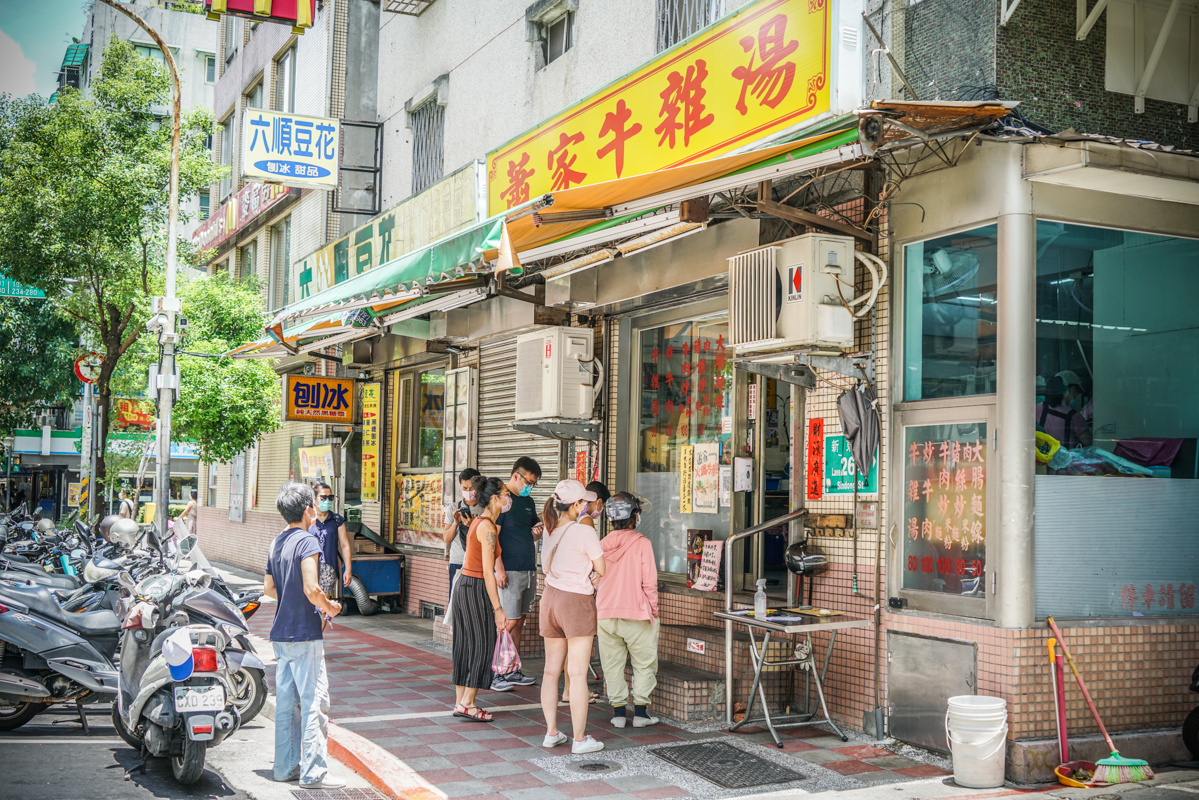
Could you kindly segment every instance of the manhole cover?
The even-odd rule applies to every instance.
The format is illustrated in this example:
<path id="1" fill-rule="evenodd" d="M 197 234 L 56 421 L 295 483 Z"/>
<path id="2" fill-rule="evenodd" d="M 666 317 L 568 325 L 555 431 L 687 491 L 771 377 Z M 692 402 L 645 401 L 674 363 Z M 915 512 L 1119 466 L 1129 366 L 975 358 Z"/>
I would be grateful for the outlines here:
<path id="1" fill-rule="evenodd" d="M 735 789 L 802 780 L 807 776 L 722 742 L 701 742 L 693 744 L 650 749 L 650 753 L 721 787 Z"/>
<path id="2" fill-rule="evenodd" d="M 337 789 L 298 789 L 292 790 L 293 796 L 299 800 L 389 800 L 386 796 L 371 788 L 341 788 Z"/>

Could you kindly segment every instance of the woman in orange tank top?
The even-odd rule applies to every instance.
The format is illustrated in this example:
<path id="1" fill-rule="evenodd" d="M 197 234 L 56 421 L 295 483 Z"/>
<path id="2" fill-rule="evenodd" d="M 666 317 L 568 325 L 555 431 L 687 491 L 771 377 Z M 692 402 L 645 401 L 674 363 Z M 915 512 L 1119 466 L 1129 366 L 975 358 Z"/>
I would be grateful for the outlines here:
<path id="1" fill-rule="evenodd" d="M 484 511 L 472 523 L 467 535 L 466 553 L 461 571 L 456 581 L 452 606 L 453 648 L 453 680 L 456 698 L 454 716 L 480 722 L 492 722 L 493 716 L 476 706 L 477 690 L 491 687 L 492 677 L 491 662 L 498 632 L 507 626 L 508 620 L 501 606 L 495 575 L 495 566 L 500 557 L 496 519 L 512 504 L 505 485 L 499 478 L 489 478 L 479 491 L 478 502 Z"/>

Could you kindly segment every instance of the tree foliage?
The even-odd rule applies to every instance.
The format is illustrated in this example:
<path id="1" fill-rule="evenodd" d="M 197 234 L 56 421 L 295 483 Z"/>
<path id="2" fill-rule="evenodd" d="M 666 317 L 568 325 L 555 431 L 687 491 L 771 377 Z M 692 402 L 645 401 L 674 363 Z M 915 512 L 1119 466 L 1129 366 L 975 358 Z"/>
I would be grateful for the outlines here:
<path id="1" fill-rule="evenodd" d="M 179 404 L 175 408 L 174 426 L 179 436 L 195 443 L 201 459 L 207 462 L 226 462 L 280 426 L 279 379 L 270 364 L 258 359 L 204 358 L 196 353 L 219 355 L 262 336 L 265 319 L 261 288 L 257 280 L 234 280 L 223 274 L 193 280 L 182 289 L 183 311 L 189 322 L 184 354 L 179 357 L 182 376 Z"/>
<path id="2" fill-rule="evenodd" d="M 35 96 L 14 100 L 0 96 L 0 263 L 11 278 L 46 291 L 50 311 L 74 322 L 103 357 L 97 388 L 102 414 L 101 441 L 106 441 L 112 394 L 111 381 L 121 359 L 138 343 L 149 315 L 149 298 L 162 292 L 171 154 L 170 83 L 164 67 L 113 37 L 104 48 L 100 73 L 87 94 L 65 88 L 53 104 Z M 220 180 L 222 168 L 214 164 L 204 140 L 214 131 L 210 111 L 198 107 L 184 116 L 178 192 L 183 199 Z M 97 476 L 102 482 L 106 468 L 101 454 Z"/>
<path id="3" fill-rule="evenodd" d="M 69 404 L 75 397 L 79 384 L 73 372 L 73 362 L 77 352 L 78 332 L 70 321 L 57 316 L 47 306 L 47 300 L 4 297 L 0 299 L 0 338 L 4 353 L 0 361 L 0 439 L 8 436 L 13 429 L 30 426 L 35 410 L 40 407 Z"/>

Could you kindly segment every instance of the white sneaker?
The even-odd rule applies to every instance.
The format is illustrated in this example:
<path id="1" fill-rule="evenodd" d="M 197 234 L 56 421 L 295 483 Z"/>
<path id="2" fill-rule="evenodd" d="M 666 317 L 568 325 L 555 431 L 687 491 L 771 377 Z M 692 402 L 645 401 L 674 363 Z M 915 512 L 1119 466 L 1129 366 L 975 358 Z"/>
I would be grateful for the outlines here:
<path id="1" fill-rule="evenodd" d="M 309 790 L 316 789 L 336 789 L 346 787 L 346 782 L 327 776 L 323 779 L 314 783 L 306 784 L 300 784 L 300 788 Z"/>
<path id="2" fill-rule="evenodd" d="M 651 716 L 647 717 L 637 716 L 633 716 L 633 726 L 636 728 L 648 727 L 656 724 L 660 722 L 659 718 Z"/>
<path id="3" fill-rule="evenodd" d="M 604 744 L 588 735 L 581 741 L 572 741 L 572 754 L 578 754 L 595 752 L 604 749 Z"/>
<path id="4" fill-rule="evenodd" d="M 620 728 L 624 728 L 627 723 L 626 717 L 622 716 L 614 716 L 610 719 L 610 723 L 615 727 Z"/>
<path id="5" fill-rule="evenodd" d="M 564 733 L 559 732 L 552 735 L 546 734 L 543 739 L 542 747 L 548 748 L 555 747 L 566 742 L 570 739 Z"/>

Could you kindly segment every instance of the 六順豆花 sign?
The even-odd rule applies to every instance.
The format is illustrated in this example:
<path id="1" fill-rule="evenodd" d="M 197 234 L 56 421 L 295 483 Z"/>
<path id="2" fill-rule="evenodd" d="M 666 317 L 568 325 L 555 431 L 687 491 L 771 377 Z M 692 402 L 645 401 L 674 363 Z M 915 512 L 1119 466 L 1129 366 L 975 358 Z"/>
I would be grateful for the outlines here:
<path id="1" fill-rule="evenodd" d="M 244 172 L 247 180 L 259 180 L 299 186 L 337 187 L 340 138 L 340 120 L 302 116 L 294 114 L 256 109 L 247 109 L 243 129 Z"/>
<path id="2" fill-rule="evenodd" d="M 349 379 L 336 379 L 297 375 L 287 375 L 284 384 L 284 419 L 292 421 L 320 422 L 354 424 L 354 381 Z"/>

